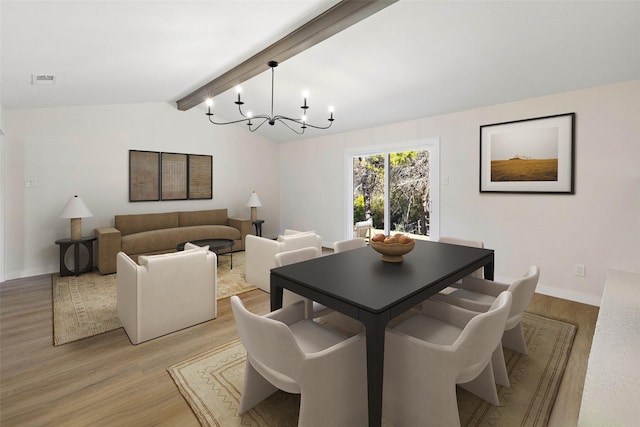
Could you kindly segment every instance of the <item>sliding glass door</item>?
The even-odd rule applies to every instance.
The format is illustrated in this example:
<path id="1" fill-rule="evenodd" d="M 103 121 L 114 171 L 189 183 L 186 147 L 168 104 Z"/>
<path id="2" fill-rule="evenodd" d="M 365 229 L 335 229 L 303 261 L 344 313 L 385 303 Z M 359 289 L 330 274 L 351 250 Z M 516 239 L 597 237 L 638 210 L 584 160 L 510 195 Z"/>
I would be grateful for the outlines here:
<path id="1" fill-rule="evenodd" d="M 429 235 L 429 222 L 430 216 L 429 207 L 430 203 L 429 154 L 428 149 L 418 151 L 409 151 L 393 153 L 389 153 L 387 160 L 389 166 L 388 195 L 387 200 L 389 209 L 388 229 L 390 233 L 399 232 L 424 237 Z"/>
<path id="2" fill-rule="evenodd" d="M 348 207 L 349 225 L 368 220 L 372 222 L 373 233 L 393 234 L 399 232 L 408 234 L 415 238 L 429 239 L 433 236 L 433 226 L 438 224 L 437 211 L 437 186 L 438 144 L 436 140 L 413 147 L 381 148 L 349 153 L 349 178 L 350 183 Z"/>

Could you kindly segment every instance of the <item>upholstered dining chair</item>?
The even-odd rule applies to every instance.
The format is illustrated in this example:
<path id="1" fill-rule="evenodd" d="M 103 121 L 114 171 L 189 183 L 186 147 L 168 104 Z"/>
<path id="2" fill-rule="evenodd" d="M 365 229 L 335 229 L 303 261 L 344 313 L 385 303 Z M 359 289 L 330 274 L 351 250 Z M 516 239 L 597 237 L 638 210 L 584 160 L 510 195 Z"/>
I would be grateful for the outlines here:
<path id="1" fill-rule="evenodd" d="M 523 277 L 509 284 L 470 277 L 464 278 L 460 287 L 450 292 L 450 288 L 430 298 L 478 312 L 486 312 L 501 292 L 508 291 L 513 294 L 513 301 L 502 340 L 502 346 L 524 354 L 528 353 L 522 329 L 522 320 L 524 312 L 531 301 L 539 279 L 540 269 L 536 266 L 531 266 Z"/>
<path id="2" fill-rule="evenodd" d="M 346 337 L 331 329 L 311 320 L 305 319 L 304 304 L 300 301 L 261 317 L 247 310 L 238 296 L 231 296 L 231 304 L 241 340 L 247 352 L 244 383 L 238 413 L 243 414 L 279 389 L 289 393 L 300 394 L 301 398 L 298 427 L 341 426 L 367 426 L 366 355 L 364 334 Z"/>
<path id="3" fill-rule="evenodd" d="M 279 267 L 305 261 L 319 257 L 321 254 L 317 248 L 313 247 L 307 247 L 295 250 L 282 252 L 275 255 L 275 261 L 276 267 Z M 306 314 L 308 318 L 311 318 L 329 314 L 331 310 L 320 304 L 298 295 L 287 289 L 283 289 L 283 306 L 291 305 L 295 302 L 300 300 L 304 301 Z"/>
<path id="4" fill-rule="evenodd" d="M 480 314 L 436 301 L 427 300 L 422 306 L 422 311 L 417 316 L 411 317 L 386 332 L 383 399 L 383 417 L 398 427 L 421 425 L 446 426 L 460 426 L 456 394 L 456 383 L 464 388 L 495 405 L 499 404 L 491 359 L 496 353 L 512 301 L 512 294 L 504 291 L 495 301 L 488 311 Z"/>
<path id="5" fill-rule="evenodd" d="M 312 319 L 322 317 L 322 321 L 332 325 L 350 334 L 360 334 L 363 330 L 363 326 L 361 322 L 339 312 L 333 310 L 317 302 L 305 298 L 286 289 L 283 289 L 283 306 L 289 305 L 299 300 L 305 301 L 305 310 L 307 318 Z M 320 256 L 320 252 L 314 247 L 309 247 L 290 251 L 282 252 L 275 255 L 275 262 L 277 267 L 283 266 L 312 259 Z"/>
<path id="6" fill-rule="evenodd" d="M 441 243 L 453 244 L 462 246 L 466 246 L 478 248 L 484 248 L 484 242 L 480 241 L 476 241 L 457 238 L 451 237 L 441 237 L 437 240 Z M 470 275 L 473 277 L 484 278 L 484 271 L 482 268 L 475 271 Z"/>
<path id="7" fill-rule="evenodd" d="M 333 247 L 335 253 L 337 253 L 349 250 L 357 249 L 366 246 L 366 240 L 360 237 L 356 237 L 356 238 L 338 241 L 334 242 Z"/>

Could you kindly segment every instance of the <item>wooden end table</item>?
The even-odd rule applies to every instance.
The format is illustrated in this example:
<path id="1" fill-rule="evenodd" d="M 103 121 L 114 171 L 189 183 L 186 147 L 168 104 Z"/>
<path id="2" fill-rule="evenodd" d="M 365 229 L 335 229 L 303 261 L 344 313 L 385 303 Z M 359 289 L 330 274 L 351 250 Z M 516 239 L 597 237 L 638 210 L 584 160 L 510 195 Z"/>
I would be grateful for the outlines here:
<path id="1" fill-rule="evenodd" d="M 258 219 L 252 222 L 255 228 L 256 236 L 261 237 L 262 237 L 262 224 L 266 221 Z"/>
<path id="2" fill-rule="evenodd" d="M 73 240 L 69 238 L 61 239 L 55 241 L 60 247 L 60 276 L 68 276 L 72 275 L 79 276 L 80 274 L 93 271 L 93 243 L 96 239 L 96 237 L 82 237 L 78 240 Z M 73 267 L 68 266 L 65 259 L 70 248 L 73 248 Z M 81 265 L 81 250 L 83 255 L 88 255 L 86 262 Z"/>

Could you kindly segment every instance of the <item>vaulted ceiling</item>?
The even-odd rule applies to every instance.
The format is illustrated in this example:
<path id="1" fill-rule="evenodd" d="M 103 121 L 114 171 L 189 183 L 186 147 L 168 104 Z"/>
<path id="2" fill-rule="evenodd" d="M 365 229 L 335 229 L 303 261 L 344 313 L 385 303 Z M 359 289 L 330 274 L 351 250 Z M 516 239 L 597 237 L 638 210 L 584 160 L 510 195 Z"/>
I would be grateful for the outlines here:
<path id="1" fill-rule="evenodd" d="M 334 105 L 336 120 L 330 131 L 306 131 L 304 138 L 418 118 L 640 78 L 640 1 L 427 1 L 401 0 L 280 64 L 275 73 L 275 113 L 299 117 L 302 89 L 309 90 L 310 122 L 325 124 L 327 106 Z M 337 3 L 319 0 L 205 1 L 110 1 L 2 0 L 0 4 L 0 101 L 5 109 L 157 102 L 175 102 L 249 58 Z M 242 84 L 245 108 L 257 114 L 270 111 L 271 75 L 268 70 Z M 230 90 L 215 97 L 215 114 L 230 120 L 236 119 L 235 91 Z M 301 138 L 282 126 L 263 126 L 258 132 L 276 141 L 289 141 Z M 55 83 L 31 83 L 31 75 L 55 75 Z M 196 107 L 206 120 L 204 105 Z"/>

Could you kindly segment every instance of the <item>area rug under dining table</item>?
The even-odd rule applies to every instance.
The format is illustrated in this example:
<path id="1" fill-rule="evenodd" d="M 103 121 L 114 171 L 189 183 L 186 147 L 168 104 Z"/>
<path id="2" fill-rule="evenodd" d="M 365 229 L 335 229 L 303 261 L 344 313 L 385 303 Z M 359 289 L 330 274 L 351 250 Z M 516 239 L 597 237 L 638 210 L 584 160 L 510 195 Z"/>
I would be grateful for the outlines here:
<path id="1" fill-rule="evenodd" d="M 77 276 L 66 276 L 62 277 L 56 273 L 52 275 L 53 318 L 54 332 L 54 345 L 56 346 L 103 333 L 122 327 L 116 311 L 116 274 L 101 275 L 98 271 Z M 217 300 L 222 299 L 254 289 L 255 287 L 245 282 L 245 252 L 238 252 L 233 254 L 233 269 L 230 269 L 229 257 L 221 257 L 218 265 L 217 276 Z"/>
<path id="2" fill-rule="evenodd" d="M 511 387 L 497 387 L 501 405 L 496 407 L 461 389 L 457 389 L 461 426 L 543 426 L 547 424 L 568 359 L 576 332 L 576 326 L 571 324 L 528 313 L 524 313 L 523 328 L 529 352 L 525 355 L 505 349 L 505 356 Z M 232 426 L 273 427 L 296 426 L 300 401 L 299 396 L 279 391 L 243 415 L 237 413 L 242 387 L 246 358 L 246 352 L 239 339 L 169 367 L 168 371 L 180 392 L 192 409 L 202 426 Z M 422 424 L 416 419 L 416 425 Z M 392 426 L 388 422 L 383 426 Z"/>

